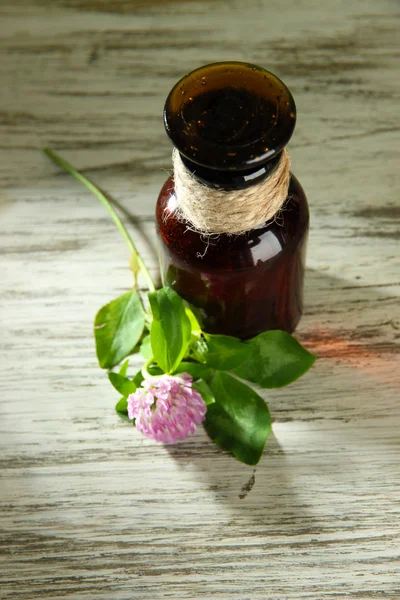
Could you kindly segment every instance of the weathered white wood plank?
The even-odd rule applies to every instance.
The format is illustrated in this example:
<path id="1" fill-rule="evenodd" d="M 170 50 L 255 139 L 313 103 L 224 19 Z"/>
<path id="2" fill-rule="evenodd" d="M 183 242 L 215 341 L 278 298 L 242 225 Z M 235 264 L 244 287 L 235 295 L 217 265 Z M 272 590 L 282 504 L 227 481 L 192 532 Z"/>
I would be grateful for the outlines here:
<path id="1" fill-rule="evenodd" d="M 358 0 L 331 2 L 259 0 L 248 5 L 235 0 L 225 2 L 110 0 L 3 0 L 0 6 L 0 265 L 0 317 L 2 360 L 0 375 L 0 547 L 0 597 L 8 600 L 61 599 L 191 599 L 284 600 L 340 598 L 394 600 L 400 597 L 399 568 L 400 385 L 398 347 L 400 334 L 399 195 L 399 8 L 396 0 L 368 3 Z M 200 64 L 225 59 L 251 60 L 273 70 L 287 82 L 296 98 L 300 119 L 291 145 L 293 168 L 309 195 L 312 214 L 306 293 L 306 313 L 297 334 L 321 358 L 313 370 L 290 388 L 265 393 L 274 418 L 273 435 L 256 470 L 239 464 L 213 446 L 202 431 L 186 443 L 172 448 L 157 447 L 113 416 L 113 390 L 97 367 L 92 338 L 92 319 L 99 306 L 129 287 L 128 253 L 100 205 L 73 181 L 59 172 L 38 150 L 45 145 L 54 147 L 113 194 L 154 273 L 158 271 L 153 224 L 155 198 L 170 166 L 170 146 L 163 131 L 161 113 L 165 96 L 178 77 Z"/>

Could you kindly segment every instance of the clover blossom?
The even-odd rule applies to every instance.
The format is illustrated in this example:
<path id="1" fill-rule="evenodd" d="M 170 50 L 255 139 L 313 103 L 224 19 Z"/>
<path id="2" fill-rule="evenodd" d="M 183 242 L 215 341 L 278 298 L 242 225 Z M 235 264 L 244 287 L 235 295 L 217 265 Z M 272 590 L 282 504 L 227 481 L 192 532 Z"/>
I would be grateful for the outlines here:
<path id="1" fill-rule="evenodd" d="M 135 419 L 136 428 L 147 436 L 163 443 L 174 444 L 179 440 L 183 440 L 195 432 L 197 426 L 204 420 L 206 412 L 206 405 L 201 395 L 192 385 L 192 377 L 185 372 L 176 376 L 167 375 L 153 376 L 148 375 L 137 390 L 128 397 L 128 415 L 130 419 Z"/>

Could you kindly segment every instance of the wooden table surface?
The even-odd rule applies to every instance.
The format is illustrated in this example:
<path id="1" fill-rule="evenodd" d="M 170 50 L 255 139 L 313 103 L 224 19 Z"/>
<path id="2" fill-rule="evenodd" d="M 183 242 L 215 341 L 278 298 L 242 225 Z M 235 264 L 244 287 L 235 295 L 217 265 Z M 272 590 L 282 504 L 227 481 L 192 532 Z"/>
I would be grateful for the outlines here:
<path id="1" fill-rule="evenodd" d="M 326 599 L 396 599 L 400 598 L 399 545 L 400 404 L 399 133 L 399 5 L 396 0 L 368 1 L 262 0 L 244 1 L 102 0 L 1 0 L 0 9 L 0 145 L 1 361 L 0 598 L 9 600 L 60 599 L 128 600 L 189 599 L 245 600 Z M 124 211 L 124 219 L 155 274 L 157 272 L 153 216 L 156 197 L 171 165 L 171 147 L 163 129 L 161 113 L 168 90 L 183 73 L 209 61 L 248 60 L 272 70 L 288 84 L 296 99 L 299 117 L 291 148 L 293 169 L 308 193 L 312 214 L 306 285 L 306 311 L 296 335 L 321 358 L 310 373 L 286 389 L 265 393 L 274 420 L 273 434 L 256 469 L 241 464 L 214 446 L 201 428 L 188 442 L 171 448 L 156 445 L 119 420 L 114 411 L 116 396 L 96 361 L 92 333 L 93 316 L 100 306 L 130 287 L 127 248 L 100 204 L 39 151 L 43 146 L 53 147 L 113 195 Z"/>

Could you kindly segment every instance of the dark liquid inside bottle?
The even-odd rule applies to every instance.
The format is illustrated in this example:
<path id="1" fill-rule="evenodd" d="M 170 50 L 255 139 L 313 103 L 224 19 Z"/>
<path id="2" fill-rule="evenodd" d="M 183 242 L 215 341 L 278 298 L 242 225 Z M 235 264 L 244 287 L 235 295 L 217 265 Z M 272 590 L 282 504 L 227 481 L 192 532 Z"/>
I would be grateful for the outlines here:
<path id="1" fill-rule="evenodd" d="M 260 148 L 264 146 L 262 138 L 268 136 L 269 131 L 276 126 L 277 116 L 277 107 L 266 99 L 245 89 L 228 87 L 222 90 L 218 89 L 207 91 L 195 97 L 184 105 L 181 115 L 185 120 L 187 127 L 190 132 L 188 143 L 194 134 L 198 139 L 210 144 L 207 160 L 209 167 L 221 159 L 220 146 L 236 146 L 235 151 L 230 153 L 231 162 L 236 162 L 238 158 L 238 146 L 244 155 L 248 144 L 254 144 L 255 140 L 260 141 Z M 183 149 L 191 150 L 196 157 L 194 146 Z M 275 135 L 280 138 L 279 130 Z"/>
<path id="2" fill-rule="evenodd" d="M 222 234 L 205 238 L 198 233 L 188 230 L 187 225 L 177 219 L 174 210 L 176 202 L 172 177 L 168 179 L 162 189 L 157 204 L 157 215 L 158 232 L 161 239 L 160 261 L 165 284 L 171 286 L 186 300 L 202 311 L 204 330 L 210 333 L 220 333 L 246 339 L 269 329 L 281 329 L 291 332 L 295 329 L 302 313 L 303 280 L 309 215 L 306 197 L 296 178 L 292 174 L 287 201 L 277 218 L 241 235 L 234 236 Z"/>

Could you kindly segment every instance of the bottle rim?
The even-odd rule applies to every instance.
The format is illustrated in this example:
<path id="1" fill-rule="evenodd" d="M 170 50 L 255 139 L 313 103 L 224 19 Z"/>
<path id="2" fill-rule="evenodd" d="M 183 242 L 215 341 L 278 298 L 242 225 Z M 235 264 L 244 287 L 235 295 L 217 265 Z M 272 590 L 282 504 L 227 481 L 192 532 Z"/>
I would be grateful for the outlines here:
<path id="1" fill-rule="evenodd" d="M 163 114 L 166 131 L 171 140 L 183 157 L 191 164 L 216 171 L 230 172 L 257 170 L 279 154 L 291 138 L 296 122 L 296 108 L 293 96 L 285 84 L 276 76 L 262 67 L 250 63 L 237 61 L 222 61 L 201 66 L 182 77 L 173 87 L 166 100 Z M 222 136 L 216 138 L 216 132 L 202 123 L 202 115 L 206 114 L 208 109 L 211 113 L 214 123 L 218 123 L 218 118 L 224 119 L 226 113 L 231 116 L 226 117 L 228 128 L 223 124 L 222 131 L 230 133 L 229 126 L 235 127 L 235 135 L 227 135 L 226 139 Z M 196 102 L 199 98 L 201 108 L 206 108 L 206 112 L 196 113 Z M 236 133 L 244 130 L 248 137 Z M 241 104 L 240 96 L 244 101 L 244 109 Z M 247 97 L 251 105 L 246 106 Z"/>

